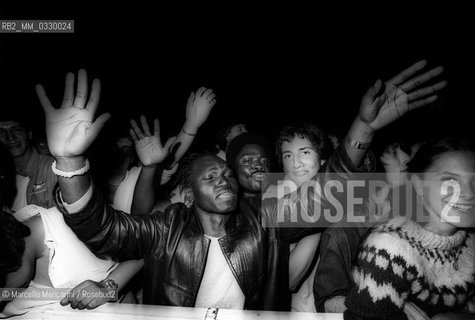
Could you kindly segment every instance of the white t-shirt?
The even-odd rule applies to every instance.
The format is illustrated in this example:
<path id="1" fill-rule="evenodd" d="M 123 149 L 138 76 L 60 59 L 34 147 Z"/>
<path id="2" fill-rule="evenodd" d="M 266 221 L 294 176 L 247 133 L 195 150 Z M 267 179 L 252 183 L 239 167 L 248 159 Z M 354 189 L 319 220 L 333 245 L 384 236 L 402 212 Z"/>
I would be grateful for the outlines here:
<path id="1" fill-rule="evenodd" d="M 122 211 L 126 213 L 131 213 L 131 208 L 133 200 L 134 192 L 137 181 L 143 167 L 133 167 L 125 173 L 126 175 L 118 187 L 115 194 L 112 206 L 114 209 Z"/>
<path id="2" fill-rule="evenodd" d="M 219 238 L 207 236 L 211 240 L 205 269 L 201 284 L 198 292 L 195 307 L 236 309 L 244 309 L 245 297 L 225 258 L 218 241 Z"/>
<path id="3" fill-rule="evenodd" d="M 85 280 L 100 281 L 108 277 L 111 272 L 116 269 L 119 263 L 109 260 L 103 260 L 98 258 L 88 249 L 84 243 L 80 241 L 64 220 L 63 216 L 56 207 L 47 209 L 33 205 L 30 205 L 22 210 L 28 209 L 29 212 L 39 212 L 42 220 L 45 236 L 44 243 L 49 250 L 48 276 L 54 288 L 65 288 L 69 290 Z M 33 299 L 15 299 L 8 304 L 0 315 L 0 318 L 15 315 L 23 314 L 32 308 L 53 303 L 58 303 L 59 295 L 50 295 L 54 297 L 50 300 L 44 299 L 37 300 Z M 26 291 L 33 297 L 37 295 L 33 293 L 38 291 L 37 296 L 41 296 L 39 292 L 52 288 L 31 281 Z"/>

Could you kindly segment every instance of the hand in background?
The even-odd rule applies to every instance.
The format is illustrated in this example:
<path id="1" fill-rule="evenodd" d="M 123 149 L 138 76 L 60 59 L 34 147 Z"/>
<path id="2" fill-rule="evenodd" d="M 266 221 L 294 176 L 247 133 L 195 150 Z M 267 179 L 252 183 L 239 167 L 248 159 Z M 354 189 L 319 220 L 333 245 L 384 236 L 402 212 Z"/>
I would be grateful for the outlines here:
<path id="1" fill-rule="evenodd" d="M 161 143 L 160 134 L 159 119 L 154 119 L 154 131 L 152 134 L 145 117 L 141 115 L 140 120 L 142 125 L 142 129 L 137 125 L 136 121 L 132 119 L 131 122 L 132 129 L 130 129 L 130 133 L 135 144 L 137 155 L 144 166 L 149 166 L 161 163 L 169 154 L 171 146 L 177 137 L 170 137 L 163 147 Z"/>
<path id="2" fill-rule="evenodd" d="M 204 87 L 200 87 L 196 92 L 192 92 L 189 96 L 186 108 L 186 117 L 185 130 L 190 133 L 195 134 L 198 129 L 207 119 L 213 107 L 216 103 L 215 95 L 212 90 Z"/>
<path id="3" fill-rule="evenodd" d="M 443 68 L 439 66 L 418 76 L 414 75 L 426 66 L 427 62 L 422 60 L 403 71 L 384 84 L 384 90 L 380 95 L 379 93 L 383 85 L 381 80 L 377 80 L 373 87 L 370 88 L 363 97 L 359 113 L 360 119 L 368 125 L 371 129 L 375 131 L 384 127 L 398 119 L 411 110 L 424 106 L 434 101 L 438 98 L 436 92 L 445 87 L 448 82 L 442 81 L 421 88 L 421 86 L 442 73 Z"/>

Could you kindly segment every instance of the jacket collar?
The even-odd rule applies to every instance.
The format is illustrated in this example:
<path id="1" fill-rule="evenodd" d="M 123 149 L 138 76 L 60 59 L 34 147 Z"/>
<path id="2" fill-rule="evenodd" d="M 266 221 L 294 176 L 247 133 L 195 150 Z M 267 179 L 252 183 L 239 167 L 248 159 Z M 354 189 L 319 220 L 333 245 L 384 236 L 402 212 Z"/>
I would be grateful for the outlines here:
<path id="1" fill-rule="evenodd" d="M 231 236 L 240 230 L 242 223 L 243 218 L 238 209 L 232 213 L 230 213 L 230 219 L 226 222 L 225 226 L 226 236 Z M 190 227 L 194 233 L 197 233 L 204 237 L 204 231 L 199 218 L 193 207 L 189 210 L 191 215 Z"/>

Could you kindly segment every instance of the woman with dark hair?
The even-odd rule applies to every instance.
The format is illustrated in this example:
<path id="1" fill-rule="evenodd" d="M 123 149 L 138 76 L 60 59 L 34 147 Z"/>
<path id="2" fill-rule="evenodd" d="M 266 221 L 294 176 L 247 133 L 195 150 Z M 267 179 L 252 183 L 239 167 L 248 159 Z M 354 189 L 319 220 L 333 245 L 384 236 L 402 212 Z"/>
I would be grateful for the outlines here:
<path id="1" fill-rule="evenodd" d="M 475 288 L 475 237 L 469 228 L 475 227 L 475 148 L 472 143 L 452 138 L 447 138 L 423 144 L 409 164 L 414 191 L 417 196 L 411 211 L 398 215 L 394 213 L 394 217 L 384 224 L 374 229 L 364 241 L 358 256 L 358 262 L 353 275 L 356 285 L 346 298 L 345 319 L 401 319 L 422 317 L 436 319 L 462 319 L 475 312 L 474 304 Z"/>

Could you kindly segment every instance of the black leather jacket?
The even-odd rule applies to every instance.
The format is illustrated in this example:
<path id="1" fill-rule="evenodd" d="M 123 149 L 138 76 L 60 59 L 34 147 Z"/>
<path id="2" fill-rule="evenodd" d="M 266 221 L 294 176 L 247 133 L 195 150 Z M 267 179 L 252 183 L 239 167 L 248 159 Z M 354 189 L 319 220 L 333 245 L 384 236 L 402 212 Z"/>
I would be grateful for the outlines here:
<path id="1" fill-rule="evenodd" d="M 186 208 L 183 204 L 177 204 L 167 207 L 164 213 L 157 212 L 149 216 L 141 215 L 129 215 L 107 206 L 99 192 L 95 190 L 92 198 L 80 212 L 73 214 L 68 214 L 60 200 L 58 187 L 55 197 L 59 210 L 64 213 L 65 221 L 78 236 L 98 257 L 111 256 L 121 261 L 145 258 L 144 291 L 144 303 L 151 304 L 194 307 L 205 266 L 210 240 L 205 237 L 199 220 L 191 209 Z M 289 243 L 294 242 L 305 236 L 322 230 L 318 228 L 278 228 L 276 223 L 277 199 L 266 199 L 262 204 L 256 199 L 242 199 L 238 211 L 232 214 L 226 225 L 226 236 L 219 240 L 222 251 L 246 299 L 245 308 L 263 310 L 290 310 L 290 293 L 288 289 L 288 271 Z M 337 164 L 337 169 L 343 169 L 342 162 L 347 153 L 336 152 L 330 164 Z"/>
<path id="2" fill-rule="evenodd" d="M 66 222 L 78 236 L 98 257 L 111 256 L 121 261 L 145 258 L 144 287 L 144 303 L 162 305 L 194 307 L 199 287 L 204 273 L 210 240 L 204 236 L 200 222 L 193 210 L 182 204 L 176 204 L 168 206 L 164 213 L 157 212 L 149 216 L 141 215 L 129 215 L 107 206 L 99 192 L 94 191 L 93 197 L 81 212 L 74 214 L 64 214 Z M 266 270 L 265 266 L 267 253 L 264 243 L 265 234 L 256 217 L 250 212 L 246 213 L 234 213 L 225 226 L 227 235 L 219 239 L 219 243 L 226 259 L 246 299 L 245 309 L 261 309 Z M 60 211 L 66 212 L 60 203 Z"/>

